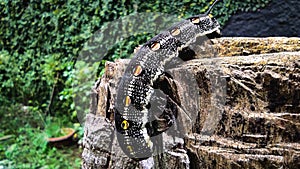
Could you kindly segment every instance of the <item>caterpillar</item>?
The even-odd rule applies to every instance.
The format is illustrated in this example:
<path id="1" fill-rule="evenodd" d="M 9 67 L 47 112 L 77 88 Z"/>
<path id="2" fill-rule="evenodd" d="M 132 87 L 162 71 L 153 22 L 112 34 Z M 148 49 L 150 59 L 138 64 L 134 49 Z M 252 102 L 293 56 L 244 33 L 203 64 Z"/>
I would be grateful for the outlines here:
<path id="1" fill-rule="evenodd" d="M 176 103 L 168 95 L 165 104 L 163 98 L 158 95 L 155 89 L 160 78 L 165 75 L 165 66 L 174 58 L 178 57 L 180 51 L 187 47 L 192 43 L 195 42 L 197 37 L 205 36 L 215 32 L 220 33 L 220 25 L 216 19 L 209 15 L 211 10 L 218 0 L 215 0 L 208 10 L 203 14 L 193 16 L 173 25 L 173 26 L 157 35 L 147 42 L 137 51 L 127 67 L 124 74 L 121 79 L 118 88 L 115 105 L 115 112 L 114 117 L 117 134 L 118 143 L 125 154 L 129 157 L 135 159 L 144 159 L 152 156 L 155 148 L 155 142 L 152 138 L 169 129 L 174 123 L 174 118 L 177 118 L 177 112 Z M 164 112 L 158 117 L 152 118 L 156 112 Z M 155 107 L 152 105 L 160 105 Z"/>

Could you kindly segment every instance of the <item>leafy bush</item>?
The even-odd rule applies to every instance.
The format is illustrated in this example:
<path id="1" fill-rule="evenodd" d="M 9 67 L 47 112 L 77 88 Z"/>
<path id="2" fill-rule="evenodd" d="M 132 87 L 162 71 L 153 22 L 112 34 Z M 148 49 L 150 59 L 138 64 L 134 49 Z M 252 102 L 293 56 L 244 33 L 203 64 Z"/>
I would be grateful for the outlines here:
<path id="1" fill-rule="evenodd" d="M 134 12 L 157 12 L 173 14 L 181 18 L 204 12 L 208 9 L 208 1 L 203 0 L 165 1 L 141 1 L 137 0 L 133 1 L 96 1 L 86 0 L 82 1 L 76 0 L 71 1 L 55 0 L 43 0 L 42 2 L 32 1 L 2 1 L 0 4 L 0 13 L 2 17 L 0 21 L 0 45 L 2 50 L 0 53 L 0 80 L 4 83 L 0 86 L 1 94 L 0 102 L 9 101 L 4 104 L 15 102 L 38 107 L 46 113 L 50 105 L 53 114 L 73 113 L 74 109 L 73 101 L 72 76 L 75 61 L 86 40 L 107 21 L 111 21 Z M 238 10 L 255 10 L 265 5 L 269 1 L 251 0 L 245 1 L 227 1 L 218 3 L 212 13 L 218 18 L 222 25 L 226 22 L 231 15 Z M 137 43 L 127 43 L 130 42 L 137 42 L 142 43 L 149 39 L 149 34 L 127 39 L 109 54 L 108 60 L 123 57 L 129 56 L 132 52 Z M 52 101 L 50 96 L 53 95 Z"/>
<path id="2" fill-rule="evenodd" d="M 0 112 L 1 119 L 5 119 L 1 122 L 0 141 L 0 166 L 5 166 L 9 168 L 79 168 L 80 164 L 80 151 L 76 146 L 70 147 L 67 149 L 57 149 L 53 147 L 48 147 L 47 138 L 52 136 L 63 127 L 72 127 L 78 131 L 77 133 L 82 137 L 83 133 L 82 134 L 83 129 L 78 124 L 74 125 L 70 123 L 69 118 L 63 117 L 56 118 L 54 117 L 45 117 L 37 108 L 29 107 L 22 107 L 19 105 L 15 105 L 3 108 L 4 112 Z"/>
<path id="3" fill-rule="evenodd" d="M 47 138 L 46 134 L 35 128 L 29 126 L 25 126 L 27 127 L 18 129 L 18 136 L 13 137 L 10 139 L 5 141 L 6 144 L 0 144 L 0 150 L 1 156 L 5 155 L 5 160 L 2 159 L 0 162 L 0 166 L 6 166 L 10 168 L 69 168 L 71 169 L 80 167 L 80 160 L 78 157 L 79 154 L 74 154 L 74 148 L 63 150 L 59 150 L 53 147 L 47 147 L 46 137 Z"/>

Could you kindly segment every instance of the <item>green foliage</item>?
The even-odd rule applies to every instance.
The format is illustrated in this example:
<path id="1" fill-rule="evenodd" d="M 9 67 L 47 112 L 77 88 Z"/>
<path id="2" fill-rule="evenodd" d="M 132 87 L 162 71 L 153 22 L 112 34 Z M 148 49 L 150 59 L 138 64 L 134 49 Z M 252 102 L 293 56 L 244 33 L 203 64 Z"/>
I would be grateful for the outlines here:
<path id="1" fill-rule="evenodd" d="M 43 132 L 46 136 L 46 137 L 50 138 L 51 137 L 59 137 L 64 135 L 67 134 L 63 132 L 62 129 L 62 128 L 67 127 L 71 127 L 71 124 L 67 125 L 68 122 L 63 122 L 63 120 L 67 120 L 69 118 L 55 118 L 50 117 L 46 118 L 46 120 L 45 127 Z"/>
<path id="2" fill-rule="evenodd" d="M 0 4 L 0 12 L 1 16 L 0 25 L 0 44 L 2 51 L 0 51 L 0 80 L 3 82 L 0 87 L 1 94 L 0 101 L 5 101 L 21 103 L 25 105 L 36 106 L 45 112 L 50 108 L 52 114 L 74 114 L 74 107 L 73 103 L 74 91 L 72 78 L 73 78 L 72 72 L 77 58 L 81 49 L 88 38 L 106 22 L 115 20 L 121 16 L 124 16 L 134 12 L 155 12 L 168 13 L 183 18 L 196 14 L 205 12 L 208 8 L 209 4 L 205 0 L 195 1 L 190 0 L 178 1 L 116 1 L 92 1 L 88 0 L 82 1 L 43 0 L 42 2 L 30 1 L 23 2 L 13 1 L 2 1 Z M 253 0 L 241 1 L 233 1 L 230 0 L 218 3 L 212 13 L 220 20 L 222 26 L 228 20 L 229 16 L 238 10 L 255 10 L 264 6 L 268 1 Z M 154 34 L 144 34 L 130 37 L 116 44 L 107 54 L 106 60 L 112 60 L 118 58 L 124 58 L 130 56 L 136 46 L 143 43 Z M 50 100 L 53 90 L 54 92 L 54 99 Z"/>
<path id="3" fill-rule="evenodd" d="M 60 132 L 61 127 L 72 127 L 77 130 L 81 138 L 83 130 L 81 126 L 77 124 L 74 125 L 70 122 L 68 117 L 61 117 L 57 118 L 53 117 L 47 117 L 39 112 L 37 108 L 33 107 L 25 107 L 21 105 L 12 105 L 14 106 L 2 108 L 6 111 L 0 112 L 1 118 L 5 120 L 1 121 L 0 140 L 0 166 L 5 166 L 9 168 L 79 168 L 80 164 L 80 160 L 79 156 L 80 150 L 76 147 L 72 147 L 69 149 L 58 149 L 47 146 L 47 138 L 55 135 Z"/>
<path id="4" fill-rule="evenodd" d="M 48 147 L 46 139 L 47 138 L 46 134 L 37 129 L 27 126 L 24 128 L 20 128 L 17 132 L 16 136 L 8 140 L 2 141 L 0 145 L 0 151 L 2 158 L 4 155 L 5 159 L 0 161 L 0 166 L 6 166 L 9 168 L 71 168 L 80 168 L 80 159 L 75 157 L 73 153 L 74 149 L 63 150 L 65 151 L 54 148 Z"/>
<path id="5" fill-rule="evenodd" d="M 0 80 L 3 82 L 0 87 L 1 94 L 0 101 L 4 103 L 15 102 L 37 107 L 47 113 L 48 105 L 52 102 L 50 106 L 52 114 L 76 114 L 73 103 L 74 91 L 72 84 L 74 83 L 72 73 L 76 59 L 85 42 L 89 39 L 95 31 L 100 29 L 104 23 L 115 20 L 120 17 L 133 13 L 148 12 L 158 12 L 171 14 L 183 18 L 204 12 L 209 8 L 208 0 L 160 1 L 162 0 L 141 1 L 137 0 L 131 1 L 96 1 L 86 0 L 82 1 L 76 0 L 71 1 L 55 0 L 44 0 L 40 2 L 34 1 L 1 1 L 0 6 L 0 50 Z M 240 1 L 227 0 L 223 2 L 218 3 L 211 13 L 224 25 L 230 16 L 238 10 L 248 11 L 257 9 L 265 6 L 269 1 L 254 0 Z M 143 43 L 154 34 L 144 34 L 126 39 L 115 46 L 108 52 L 105 60 L 112 60 L 118 58 L 124 58 L 130 56 L 135 46 Z M 50 101 L 51 92 L 54 91 L 54 99 Z"/>
<path id="6" fill-rule="evenodd" d="M 73 100 L 78 97 L 85 102 L 89 101 L 89 90 L 102 71 L 105 60 L 114 60 L 120 58 L 128 58 L 132 53 L 135 47 L 149 40 L 155 34 L 147 32 L 133 35 L 116 43 L 110 47 L 103 60 L 97 60 L 91 65 L 83 61 L 76 61 L 84 44 L 96 31 L 105 27 L 105 23 L 112 22 L 123 16 L 145 12 L 157 12 L 170 14 L 179 18 L 185 18 L 197 14 L 205 12 L 209 6 L 208 2 L 212 3 L 212 0 L 198 0 L 168 1 L 158 0 L 142 1 L 138 0 L 128 1 L 123 0 L 119 1 L 107 0 L 103 1 L 81 0 L 64 1 L 66 0 L 18 1 L 1 0 L 0 5 L 0 88 L 0 114 L 1 118 L 0 143 L 0 166 L 7 166 L 11 168 L 78 168 L 80 158 L 76 158 L 75 166 L 70 165 L 75 160 L 70 160 L 61 151 L 48 147 L 45 143 L 45 125 L 50 122 L 46 120 L 49 115 L 63 119 L 59 124 L 55 124 L 53 129 L 48 129 L 53 132 L 64 123 L 77 122 L 78 111 L 86 111 L 87 107 L 82 107 L 75 105 Z M 224 2 L 219 2 L 211 13 L 224 25 L 231 15 L 239 10 L 246 11 L 254 11 L 265 6 L 270 1 L 254 0 L 224 0 Z M 156 16 L 150 20 L 144 20 L 145 27 L 153 25 Z M 83 129 L 76 124 L 79 135 L 83 136 Z M 134 33 L 136 27 L 132 28 L 129 32 Z M 1 140 L 1 138 L 8 138 L 8 135 L 10 139 Z M 109 31 L 115 31 L 116 27 Z M 90 79 L 85 83 L 81 82 Z"/>

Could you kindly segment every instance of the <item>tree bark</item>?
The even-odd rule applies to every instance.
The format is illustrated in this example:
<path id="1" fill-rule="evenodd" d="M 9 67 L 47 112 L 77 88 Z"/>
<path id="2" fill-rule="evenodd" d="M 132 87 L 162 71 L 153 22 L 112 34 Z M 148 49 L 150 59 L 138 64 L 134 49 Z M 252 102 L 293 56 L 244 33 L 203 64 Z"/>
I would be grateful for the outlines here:
<path id="1" fill-rule="evenodd" d="M 175 68 L 168 70 L 174 78 L 170 80 L 176 84 L 174 89 L 178 93 L 184 112 L 181 112 L 177 119 L 176 124 L 180 129 L 181 136 L 175 136 L 167 132 L 162 135 L 166 149 L 165 153 L 157 155 L 152 158 L 138 162 L 127 157 L 119 147 L 115 135 L 113 110 L 117 87 L 129 60 L 124 59 L 113 62 L 107 62 L 104 76 L 96 82 L 91 95 L 90 113 L 86 116 L 85 131 L 83 143 L 84 150 L 82 155 L 83 161 L 82 168 L 146 168 L 151 165 L 155 168 L 280 168 L 300 168 L 300 51 L 300 38 L 281 38 L 220 38 L 212 40 L 213 44 L 209 44 L 218 57 L 208 58 L 202 58 L 202 51 L 196 53 L 198 58 L 186 62 Z M 192 80 L 185 80 L 189 75 Z"/>

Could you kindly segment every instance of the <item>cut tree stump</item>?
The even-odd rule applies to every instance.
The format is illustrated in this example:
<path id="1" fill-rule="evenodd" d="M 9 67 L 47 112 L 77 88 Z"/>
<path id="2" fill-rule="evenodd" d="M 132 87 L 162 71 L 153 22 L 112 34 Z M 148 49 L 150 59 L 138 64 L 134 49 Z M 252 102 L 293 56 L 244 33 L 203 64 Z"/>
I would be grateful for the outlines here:
<path id="1" fill-rule="evenodd" d="M 194 121 L 190 124 L 185 114 L 180 114 L 175 123 L 181 127 L 183 135 L 175 136 L 167 132 L 163 134 L 166 149 L 165 153 L 157 155 L 152 158 L 138 162 L 127 157 L 119 147 L 115 136 L 113 110 L 118 84 L 129 60 L 124 59 L 113 62 L 107 62 L 105 74 L 96 82 L 91 95 L 90 113 L 86 117 L 82 157 L 83 161 L 82 168 L 146 168 L 151 165 L 155 168 L 282 168 L 300 168 L 300 38 L 223 38 L 213 39 L 211 46 L 216 52 L 219 57 L 209 58 L 202 58 L 198 53 L 197 58 L 183 63 L 178 67 L 171 69 L 180 97 L 182 105 Z M 188 83 L 181 83 L 186 77 L 186 70 L 195 80 L 197 91 Z"/>

